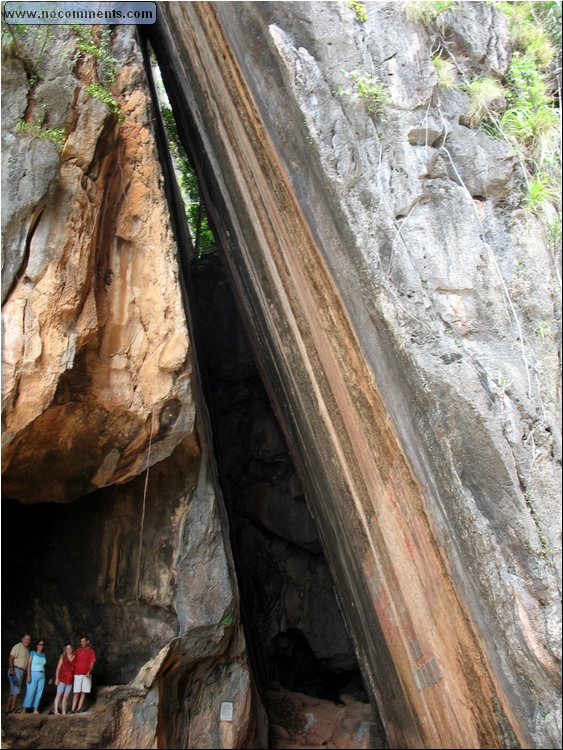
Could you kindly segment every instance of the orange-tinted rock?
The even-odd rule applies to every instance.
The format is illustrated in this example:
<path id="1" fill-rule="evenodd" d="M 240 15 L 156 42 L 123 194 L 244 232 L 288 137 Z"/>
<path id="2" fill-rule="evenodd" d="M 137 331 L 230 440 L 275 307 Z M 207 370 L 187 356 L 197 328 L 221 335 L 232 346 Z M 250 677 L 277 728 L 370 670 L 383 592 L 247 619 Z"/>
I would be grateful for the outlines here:
<path id="1" fill-rule="evenodd" d="M 137 49 L 125 51 L 113 90 L 124 120 L 122 125 L 108 107 L 85 90 L 92 77 L 92 61 L 84 63 L 66 93 L 69 103 L 65 124 L 67 131 L 55 190 L 37 206 L 35 222 L 21 241 L 23 262 L 3 308 L 4 343 L 3 356 L 3 493 L 26 502 L 70 500 L 105 485 L 126 481 L 171 454 L 177 444 L 193 430 L 194 408 L 190 390 L 191 363 L 188 336 L 181 298 L 176 255 L 151 121 L 152 111 Z M 27 179 L 23 176 L 4 191 L 3 202 L 8 205 Z M 31 149 L 56 147 L 51 142 L 17 135 L 14 145 L 27 138 Z"/>

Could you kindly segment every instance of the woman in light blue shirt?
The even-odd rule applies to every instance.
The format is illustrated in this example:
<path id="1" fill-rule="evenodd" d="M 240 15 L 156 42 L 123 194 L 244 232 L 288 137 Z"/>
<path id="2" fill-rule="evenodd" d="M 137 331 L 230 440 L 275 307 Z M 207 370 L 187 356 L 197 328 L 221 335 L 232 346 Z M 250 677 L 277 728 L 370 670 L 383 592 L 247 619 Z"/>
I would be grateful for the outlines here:
<path id="1" fill-rule="evenodd" d="M 36 643 L 36 650 L 30 652 L 27 668 L 27 679 L 26 692 L 23 704 L 24 709 L 29 712 L 33 705 L 33 714 L 39 714 L 39 704 L 45 685 L 45 669 L 46 665 L 45 644 L 45 640 L 41 639 Z"/>

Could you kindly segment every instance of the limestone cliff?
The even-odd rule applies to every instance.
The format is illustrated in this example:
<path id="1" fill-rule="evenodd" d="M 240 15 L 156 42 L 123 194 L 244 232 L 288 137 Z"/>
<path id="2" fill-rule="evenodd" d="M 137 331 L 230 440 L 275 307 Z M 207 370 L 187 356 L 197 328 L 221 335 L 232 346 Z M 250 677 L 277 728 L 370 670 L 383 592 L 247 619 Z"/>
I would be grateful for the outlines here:
<path id="1" fill-rule="evenodd" d="M 560 515 L 558 507 L 560 467 L 558 351 L 555 338 L 560 326 L 556 270 L 542 223 L 522 210 L 518 195 L 525 177 L 508 144 L 471 127 L 470 99 L 463 87 L 439 88 L 432 57 L 442 38 L 463 76 L 504 76 L 511 52 L 505 19 L 490 3 L 465 3 L 444 16 L 440 31 L 408 20 L 400 3 L 367 3 L 363 20 L 345 3 L 270 3 L 166 3 L 152 37 L 186 142 L 198 164 L 233 285 L 268 386 L 301 473 L 372 697 L 378 704 L 391 747 L 540 747 L 558 743 L 560 680 Z M 350 81 L 384 82 L 371 106 Z M 536 335 L 543 321 L 547 336 Z"/>
<path id="2" fill-rule="evenodd" d="M 131 49 L 131 35 L 118 37 L 119 48 L 112 52 L 121 67 L 114 82 L 119 110 L 112 111 L 100 98 L 95 56 L 77 49 L 75 33 L 58 30 L 44 51 L 39 64 L 47 75 L 30 89 L 22 61 L 17 56 L 6 59 L 5 100 L 9 102 L 8 116 L 3 117 L 4 292 L 3 407 L 3 492 L 26 502 L 71 500 L 97 488 L 132 479 L 149 465 L 168 457 L 183 438 L 193 432 L 194 408 L 190 388 L 191 363 L 173 240 L 151 126 L 151 107 L 138 53 Z M 62 130 L 64 141 L 60 155 L 54 142 L 44 135 Z M 35 31 L 29 43 L 36 54 L 46 32 Z"/>
<path id="3" fill-rule="evenodd" d="M 3 215 L 3 513 L 4 545 L 13 563 L 3 569 L 3 601 L 10 613 L 3 621 L 2 646 L 5 654 L 26 630 L 47 639 L 48 673 L 52 678 L 62 644 L 86 631 L 98 653 L 94 680 L 97 701 L 88 717 L 62 729 L 46 717 L 30 725 L 13 718 L 3 737 L 13 747 L 135 747 L 178 746 L 190 735 L 191 746 L 201 746 L 202 734 L 214 746 L 248 746 L 255 742 L 255 701 L 238 614 L 238 598 L 226 528 L 202 410 L 198 407 L 198 433 L 194 427 L 198 389 L 179 277 L 177 254 L 154 132 L 155 116 L 135 28 L 100 30 L 41 27 L 13 31 L 15 42 L 3 55 Z M 223 726 L 214 718 L 215 698 L 233 703 L 233 721 Z"/>
<path id="4" fill-rule="evenodd" d="M 399 3 L 294 2 L 162 3 L 154 28 L 32 29 L 16 33 L 3 57 L 2 169 L 3 483 L 5 554 L 20 575 L 3 575 L 3 654 L 28 630 L 46 637 L 51 668 L 64 641 L 87 631 L 98 651 L 96 700 L 89 715 L 70 718 L 63 735 L 55 717 L 7 717 L 4 738 L 14 747 L 266 747 L 260 688 L 272 721 L 271 746 L 315 742 L 354 747 L 447 748 L 558 747 L 561 727 L 560 304 L 558 259 L 541 216 L 525 210 L 521 195 L 530 175 L 508 141 L 476 127 L 470 80 L 507 81 L 514 50 L 503 13 L 491 3 L 463 3 L 424 23 Z M 198 172 L 218 250 L 189 275 L 190 240 L 150 80 L 148 42 L 156 54 L 180 136 Z M 338 710 L 319 702 L 310 683 L 329 671 Z M 341 691 L 343 673 L 365 701 L 364 686 L 373 705 L 357 705 Z M 452 67 L 453 83 L 444 87 L 434 60 L 437 50 Z M 279 688 L 293 647 L 302 673 Z M 233 721 L 219 720 L 223 703 L 232 704 Z M 491 105 L 496 115 L 507 106 L 501 95 Z"/>

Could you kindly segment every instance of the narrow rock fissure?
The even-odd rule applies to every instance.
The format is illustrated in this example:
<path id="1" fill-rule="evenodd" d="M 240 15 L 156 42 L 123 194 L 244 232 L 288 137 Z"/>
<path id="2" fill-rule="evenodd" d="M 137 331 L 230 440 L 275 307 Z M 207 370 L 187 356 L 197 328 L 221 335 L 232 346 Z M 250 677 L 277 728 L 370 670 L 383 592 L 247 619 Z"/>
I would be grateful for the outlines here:
<path id="1" fill-rule="evenodd" d="M 199 178 L 207 216 L 216 239 L 216 247 L 202 254 L 194 251 L 174 175 L 166 133 L 171 131 L 158 123 L 157 132 L 169 200 L 179 248 L 186 311 L 197 356 L 197 368 L 211 427 L 213 450 L 230 527 L 231 540 L 241 598 L 241 614 L 254 675 L 270 721 L 270 747 L 287 747 L 309 742 L 298 712 L 306 711 L 306 699 L 295 705 L 296 694 L 352 708 L 361 731 L 356 740 L 363 744 L 369 734 L 382 735 L 380 722 L 369 700 L 320 539 L 292 459 L 263 382 L 256 354 L 259 347 L 251 346 L 223 263 L 225 228 L 217 222 L 221 209 L 213 204 L 206 181 L 207 160 L 195 131 L 188 126 L 189 112 L 176 119 L 177 133 Z M 156 110 L 158 99 L 150 67 L 150 55 L 144 55 Z M 173 89 L 166 88 L 173 113 L 178 117 L 178 106 Z M 364 746 L 349 736 L 350 747 Z"/>
<path id="2" fill-rule="evenodd" d="M 203 384 L 213 428 L 215 452 L 223 494 L 229 515 L 249 649 L 253 655 L 256 676 L 263 687 L 273 680 L 288 689 L 325 699 L 337 699 L 340 692 L 352 693 L 367 701 L 350 641 L 335 596 L 334 588 L 314 522 L 308 510 L 305 497 L 255 364 L 222 267 L 218 253 L 208 253 L 204 259 L 193 265 L 192 282 L 195 293 L 200 340 L 198 348 L 205 360 L 206 379 Z"/>
<path id="3" fill-rule="evenodd" d="M 20 709 L 26 686 L 5 678 L 3 744 L 9 747 L 332 748 L 561 747 L 561 567 L 560 302 L 561 204 L 551 191 L 561 172 L 559 114 L 560 10 L 551 3 L 443 3 L 433 20 L 425 3 L 195 3 L 159 2 L 156 23 L 142 26 L 12 24 L 7 14 L 2 42 L 2 257 L 3 517 L 2 652 L 28 663 L 17 641 L 45 645 L 47 681 L 33 716 Z M 55 717 L 55 670 L 65 643 L 76 646 L 86 634 L 97 652 L 93 689 L 80 716 Z M 146 81 L 158 58 L 167 92 L 165 113 Z M 548 126 L 540 139 L 517 127 L 521 116 Z M 479 122 L 475 104 L 487 86 L 495 97 Z M 180 169 L 177 147 L 180 140 L 190 153 Z"/>

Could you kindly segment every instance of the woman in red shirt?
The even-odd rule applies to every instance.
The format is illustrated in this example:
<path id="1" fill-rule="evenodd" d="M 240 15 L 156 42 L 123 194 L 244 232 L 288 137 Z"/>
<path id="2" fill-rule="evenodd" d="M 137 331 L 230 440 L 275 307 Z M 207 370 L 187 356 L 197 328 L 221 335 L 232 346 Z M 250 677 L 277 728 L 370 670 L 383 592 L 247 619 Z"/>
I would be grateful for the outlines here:
<path id="1" fill-rule="evenodd" d="M 72 645 L 67 643 L 59 660 L 56 671 L 55 682 L 57 689 L 54 705 L 54 713 L 57 715 L 61 714 L 58 710 L 60 696 L 63 695 L 62 702 L 62 715 L 67 713 L 66 708 L 68 697 L 72 690 L 75 668 L 75 662 L 76 656 Z"/>

